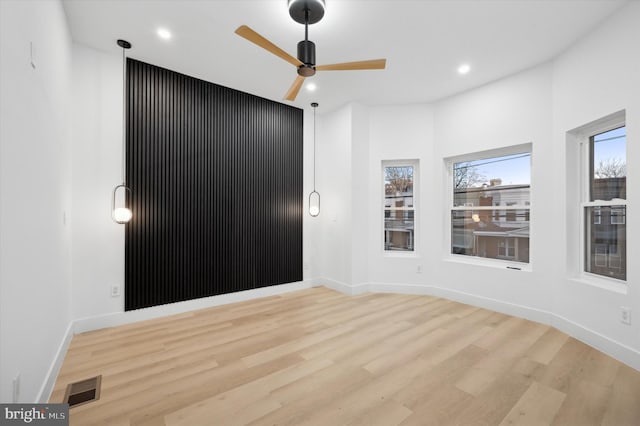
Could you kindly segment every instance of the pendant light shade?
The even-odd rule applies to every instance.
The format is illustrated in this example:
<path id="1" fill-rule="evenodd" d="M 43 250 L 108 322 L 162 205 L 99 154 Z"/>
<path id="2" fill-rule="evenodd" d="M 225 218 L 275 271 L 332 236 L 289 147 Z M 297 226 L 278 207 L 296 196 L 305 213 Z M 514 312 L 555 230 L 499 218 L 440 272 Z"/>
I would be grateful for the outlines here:
<path id="1" fill-rule="evenodd" d="M 120 207 L 113 210 L 113 220 L 120 224 L 124 224 L 128 222 L 132 218 L 132 214 L 131 210 L 125 207 Z"/>
<path id="2" fill-rule="evenodd" d="M 116 223 L 123 224 L 128 222 L 132 217 L 132 213 L 130 209 L 125 206 L 116 207 L 116 199 L 118 191 L 121 187 L 124 193 L 123 196 L 123 200 L 126 200 L 127 192 L 130 194 L 131 192 L 130 188 L 122 184 L 115 187 L 113 191 L 112 198 L 112 218 Z"/>
<path id="3" fill-rule="evenodd" d="M 320 212 L 320 194 L 316 191 L 315 190 L 309 194 L 309 214 L 314 217 L 318 216 Z"/>
<path id="4" fill-rule="evenodd" d="M 122 117 L 122 162 L 121 167 L 122 183 L 114 188 L 112 195 L 111 212 L 112 219 L 119 224 L 124 224 L 130 221 L 132 217 L 132 213 L 126 204 L 127 198 L 131 193 L 131 189 L 126 184 L 126 175 L 125 171 L 126 153 L 126 63 L 125 50 L 131 48 L 131 44 L 124 40 L 118 40 L 117 43 L 122 49 L 123 76 Z M 123 205 L 117 206 L 117 194 L 119 189 L 123 194 L 121 204 Z"/>
<path id="5" fill-rule="evenodd" d="M 316 191 L 315 182 L 315 174 L 316 145 L 316 108 L 320 105 L 314 101 L 311 105 L 314 111 L 314 115 L 313 140 L 313 190 L 309 196 L 309 214 L 313 217 L 317 217 L 320 212 L 320 194 Z"/>

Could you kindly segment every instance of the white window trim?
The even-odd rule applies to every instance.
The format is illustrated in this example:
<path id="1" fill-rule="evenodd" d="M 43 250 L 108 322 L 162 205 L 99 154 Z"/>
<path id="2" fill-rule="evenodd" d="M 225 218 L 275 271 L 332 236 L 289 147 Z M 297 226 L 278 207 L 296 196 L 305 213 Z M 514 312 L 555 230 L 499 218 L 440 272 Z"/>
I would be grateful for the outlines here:
<path id="1" fill-rule="evenodd" d="M 392 258 L 397 257 L 404 258 L 419 257 L 418 251 L 420 243 L 418 238 L 419 232 L 419 217 L 418 213 L 420 208 L 419 201 L 419 193 L 420 183 L 419 179 L 420 175 L 419 163 L 419 159 L 399 159 L 397 160 L 382 160 L 380 169 L 381 173 L 381 197 L 382 215 L 380 228 L 383 232 L 380 244 L 379 246 L 383 256 Z M 385 223 L 385 210 L 396 211 L 414 211 L 413 251 L 407 251 L 385 250 L 385 244 L 384 231 Z M 385 176 L 384 169 L 387 167 L 397 167 L 413 166 L 413 207 L 409 208 L 385 207 Z"/>
<path id="2" fill-rule="evenodd" d="M 446 261 L 466 264 L 508 269 L 531 272 L 533 263 L 532 244 L 534 227 L 532 222 L 529 223 L 530 235 L 529 242 L 530 246 L 529 263 L 525 263 L 501 259 L 497 259 L 463 255 L 451 253 L 452 231 L 451 212 L 455 210 L 468 211 L 472 208 L 460 206 L 453 207 L 453 167 L 454 163 L 470 161 L 486 158 L 496 157 L 528 152 L 531 156 L 531 163 L 533 159 L 533 144 L 531 142 L 522 144 L 444 158 L 443 164 L 444 174 L 444 182 L 446 182 L 445 199 L 445 204 L 443 260 Z M 530 205 L 498 206 L 474 206 L 472 210 L 510 210 L 527 209 L 531 212 L 534 203 L 533 174 L 531 174 L 530 193 Z"/>
<path id="3" fill-rule="evenodd" d="M 613 278 L 598 274 L 594 274 L 586 271 L 585 255 L 586 251 L 586 239 L 585 233 L 586 221 L 590 220 L 585 213 L 586 207 L 600 207 L 627 206 L 627 200 L 617 199 L 605 201 L 590 201 L 589 183 L 591 178 L 589 167 L 590 157 L 589 159 L 590 140 L 591 136 L 626 126 L 626 110 L 622 110 L 568 132 L 579 139 L 580 169 L 580 196 L 579 211 L 580 219 L 576 225 L 580 227 L 577 233 L 579 237 L 578 250 L 578 274 L 573 281 L 625 294 L 628 287 L 628 281 Z"/>

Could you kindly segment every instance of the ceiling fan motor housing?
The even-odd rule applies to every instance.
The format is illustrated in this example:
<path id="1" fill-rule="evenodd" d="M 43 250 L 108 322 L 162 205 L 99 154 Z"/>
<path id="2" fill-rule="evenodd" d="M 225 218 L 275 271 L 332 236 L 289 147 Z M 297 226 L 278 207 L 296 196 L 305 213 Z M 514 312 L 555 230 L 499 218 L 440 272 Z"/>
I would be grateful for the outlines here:
<path id="1" fill-rule="evenodd" d="M 310 77 L 316 74 L 315 65 L 315 44 L 311 41 L 307 40 L 303 40 L 298 43 L 297 48 L 297 58 L 304 64 L 298 67 L 298 75 L 305 77 Z"/>
<path id="2" fill-rule="evenodd" d="M 297 57 L 303 64 L 314 67 L 316 63 L 315 48 L 315 44 L 311 41 L 307 40 L 303 40 L 298 43 L 297 48 Z"/>

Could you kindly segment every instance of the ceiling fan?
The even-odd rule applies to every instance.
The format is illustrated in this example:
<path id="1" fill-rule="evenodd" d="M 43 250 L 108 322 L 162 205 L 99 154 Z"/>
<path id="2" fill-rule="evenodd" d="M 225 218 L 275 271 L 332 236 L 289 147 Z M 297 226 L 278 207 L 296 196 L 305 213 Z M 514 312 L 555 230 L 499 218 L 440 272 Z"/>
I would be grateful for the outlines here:
<path id="1" fill-rule="evenodd" d="M 308 26 L 321 20 L 324 15 L 325 4 L 324 0 L 288 0 L 289 13 L 295 21 L 305 25 L 305 40 L 300 41 L 297 46 L 297 58 L 292 56 L 244 24 L 237 28 L 235 33 L 297 67 L 298 75 L 283 99 L 294 101 L 306 77 L 311 77 L 318 71 L 355 70 L 365 70 L 384 69 L 386 65 L 386 59 L 380 59 L 341 63 L 326 65 L 315 65 L 315 44 L 308 39 Z"/>

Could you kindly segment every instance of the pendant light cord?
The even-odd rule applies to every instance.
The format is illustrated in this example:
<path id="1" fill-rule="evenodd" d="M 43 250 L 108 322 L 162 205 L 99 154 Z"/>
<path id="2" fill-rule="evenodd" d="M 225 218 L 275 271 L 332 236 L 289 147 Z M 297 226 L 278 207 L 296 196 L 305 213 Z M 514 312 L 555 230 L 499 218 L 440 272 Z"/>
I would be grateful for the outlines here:
<path id="1" fill-rule="evenodd" d="M 316 177 L 316 110 L 317 106 L 314 106 L 314 118 L 313 139 L 313 187 L 314 193 L 316 190 L 316 185 L 315 187 Z"/>
<path id="2" fill-rule="evenodd" d="M 125 170 L 126 152 L 126 112 L 126 62 L 125 49 L 123 46 L 122 51 L 123 73 L 123 80 L 122 84 L 123 88 L 123 97 L 122 120 L 122 152 L 121 173 L 122 181 L 123 185 L 126 185 L 126 174 Z"/>

